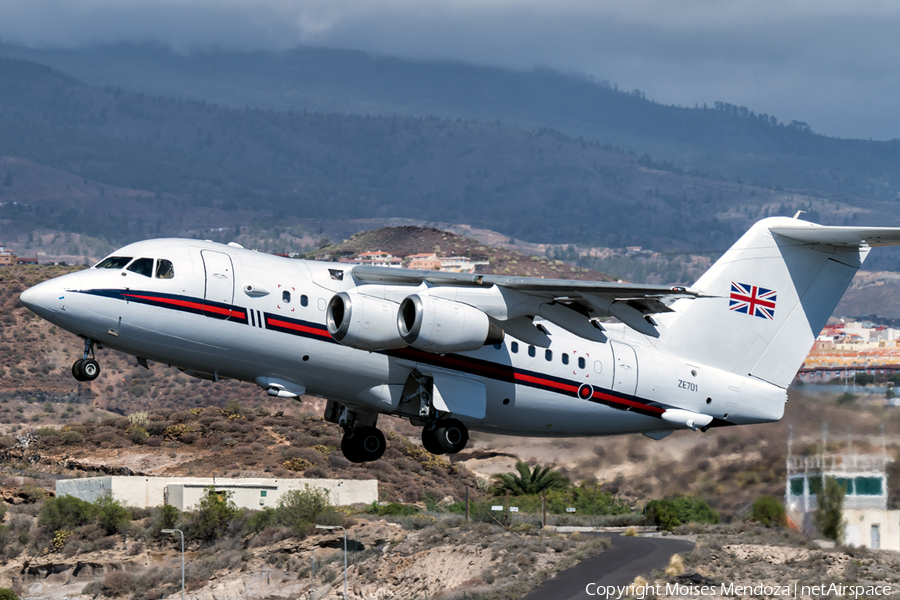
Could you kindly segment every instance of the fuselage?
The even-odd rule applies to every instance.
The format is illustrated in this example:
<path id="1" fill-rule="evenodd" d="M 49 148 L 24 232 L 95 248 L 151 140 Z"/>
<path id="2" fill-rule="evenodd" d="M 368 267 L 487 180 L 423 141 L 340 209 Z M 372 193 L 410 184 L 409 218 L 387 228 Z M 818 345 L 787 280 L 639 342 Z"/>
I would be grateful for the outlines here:
<path id="1" fill-rule="evenodd" d="M 196 376 L 264 383 L 274 381 L 288 389 L 324 397 L 360 411 L 396 415 L 396 394 L 415 371 L 483 384 L 487 393 L 484 417 L 458 416 L 470 429 L 515 435 L 578 436 L 663 432 L 686 428 L 685 424 L 661 415 L 711 415 L 713 426 L 777 421 L 783 414 L 786 390 L 765 382 L 689 361 L 657 349 L 653 339 L 616 324 L 605 325 L 606 342 L 592 342 L 574 335 L 548 321 L 540 324 L 552 339 L 548 348 L 531 346 L 508 335 L 502 342 L 471 352 L 435 354 L 412 348 L 374 351 L 358 350 L 338 343 L 326 329 L 326 307 L 334 294 L 361 288 L 353 278 L 348 265 L 290 259 L 216 243 L 177 239 L 161 239 L 130 244 L 112 255 L 123 260 L 53 279 L 24 292 L 21 299 L 38 315 L 75 334 L 136 357 L 181 368 Z M 399 297 L 420 288 L 384 285 L 379 292 Z"/>

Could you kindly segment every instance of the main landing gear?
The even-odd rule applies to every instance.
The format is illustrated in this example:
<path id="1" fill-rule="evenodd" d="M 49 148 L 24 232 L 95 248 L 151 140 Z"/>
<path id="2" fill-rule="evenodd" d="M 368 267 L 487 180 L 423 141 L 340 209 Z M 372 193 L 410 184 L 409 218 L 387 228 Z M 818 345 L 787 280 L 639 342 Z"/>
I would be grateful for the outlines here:
<path id="1" fill-rule="evenodd" d="M 469 438 L 467 427 L 459 420 L 451 418 L 437 420 L 433 425 L 423 427 L 422 438 L 423 447 L 433 454 L 456 454 L 465 448 Z"/>
<path id="2" fill-rule="evenodd" d="M 385 436 L 376 426 L 378 414 L 351 411 L 345 407 L 330 400 L 326 406 L 325 419 L 330 422 L 339 424 L 344 431 L 341 443 L 341 451 L 345 458 L 352 463 L 360 463 L 378 460 L 384 453 L 386 449 L 386 443 Z"/>
<path id="3" fill-rule="evenodd" d="M 85 338 L 84 355 L 82 359 L 76 360 L 72 366 L 72 374 L 77 381 L 93 381 L 100 375 L 100 368 L 99 364 L 94 358 L 94 342 L 89 338 Z"/>

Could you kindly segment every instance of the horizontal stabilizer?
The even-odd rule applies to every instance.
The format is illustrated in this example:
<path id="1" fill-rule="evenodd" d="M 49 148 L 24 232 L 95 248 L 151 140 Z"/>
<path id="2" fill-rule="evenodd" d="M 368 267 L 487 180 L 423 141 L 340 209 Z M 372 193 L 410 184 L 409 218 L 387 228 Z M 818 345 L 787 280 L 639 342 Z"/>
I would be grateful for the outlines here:
<path id="1" fill-rule="evenodd" d="M 829 226 L 822 226 L 797 220 L 797 225 L 782 225 L 769 228 L 772 232 L 791 239 L 807 243 L 820 244 L 825 244 L 833 246 L 858 247 L 865 245 L 872 247 L 879 246 L 900 245 L 900 228 Z"/>

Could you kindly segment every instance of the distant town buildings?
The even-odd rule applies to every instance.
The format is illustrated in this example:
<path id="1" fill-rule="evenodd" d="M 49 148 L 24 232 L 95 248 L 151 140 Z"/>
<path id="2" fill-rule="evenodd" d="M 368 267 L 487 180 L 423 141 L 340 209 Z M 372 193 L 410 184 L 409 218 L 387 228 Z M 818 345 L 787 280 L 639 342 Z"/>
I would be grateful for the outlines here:
<path id="1" fill-rule="evenodd" d="M 900 330 L 878 325 L 865 321 L 827 325 L 816 339 L 797 376 L 800 381 L 809 382 L 852 378 L 861 373 L 876 375 L 900 373 Z"/>
<path id="2" fill-rule="evenodd" d="M 466 256 L 442 256 L 437 253 L 423 253 L 408 255 L 405 259 L 397 257 L 383 251 L 362 252 L 355 257 L 338 259 L 340 263 L 349 264 L 399 268 L 404 267 L 418 270 L 441 271 L 457 273 L 473 273 L 479 265 L 487 265 L 489 261 L 478 261 Z"/>
<path id="3" fill-rule="evenodd" d="M 16 255 L 10 251 L 5 250 L 4 246 L 0 246 L 0 266 L 7 266 L 16 264 Z"/>
<path id="4" fill-rule="evenodd" d="M 27 264 L 38 264 L 38 258 L 18 257 L 11 251 L 6 250 L 3 246 L 0 246 L 0 266 L 22 265 Z"/>

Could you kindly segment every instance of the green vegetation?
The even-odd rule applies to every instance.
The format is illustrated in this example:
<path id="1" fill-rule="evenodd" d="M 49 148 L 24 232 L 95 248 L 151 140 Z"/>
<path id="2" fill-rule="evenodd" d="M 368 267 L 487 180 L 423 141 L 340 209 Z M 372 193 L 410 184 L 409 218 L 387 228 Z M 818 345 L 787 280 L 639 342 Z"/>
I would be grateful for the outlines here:
<path id="1" fill-rule="evenodd" d="M 756 499 L 753 504 L 749 517 L 752 520 L 763 525 L 781 527 L 787 525 L 787 518 L 784 506 L 779 500 L 772 496 L 768 495 L 763 495 Z"/>
<path id="2" fill-rule="evenodd" d="M 52 498 L 48 498 L 44 503 L 38 517 L 38 525 L 52 531 L 61 530 L 67 528 L 76 528 L 87 524 L 93 521 L 95 517 L 95 509 L 94 504 L 69 495 Z"/>
<path id="3" fill-rule="evenodd" d="M 532 470 L 527 463 L 520 460 L 516 464 L 516 472 L 498 474 L 494 476 L 495 484 L 493 490 L 495 495 L 511 494 L 515 496 L 539 494 L 544 491 L 554 489 L 566 489 L 569 485 L 569 481 L 561 474 L 548 468 L 542 468 L 537 464 Z"/>
<path id="4" fill-rule="evenodd" d="M 816 524 L 822 536 L 840 543 L 843 537 L 844 523 L 842 511 L 845 492 L 844 487 L 835 479 L 828 476 L 825 480 L 824 487 L 817 496 L 818 506 L 813 516 Z"/>
<path id="5" fill-rule="evenodd" d="M 19 600 L 19 596 L 12 590 L 5 588 L 0 588 L 0 600 Z"/>
<path id="6" fill-rule="evenodd" d="M 702 498 L 682 496 L 678 497 L 660 500 L 653 500 L 647 503 L 644 509 L 644 513 L 649 522 L 665 530 L 671 531 L 678 526 L 689 523 L 703 523 L 714 524 L 719 523 L 719 515 Z"/>

